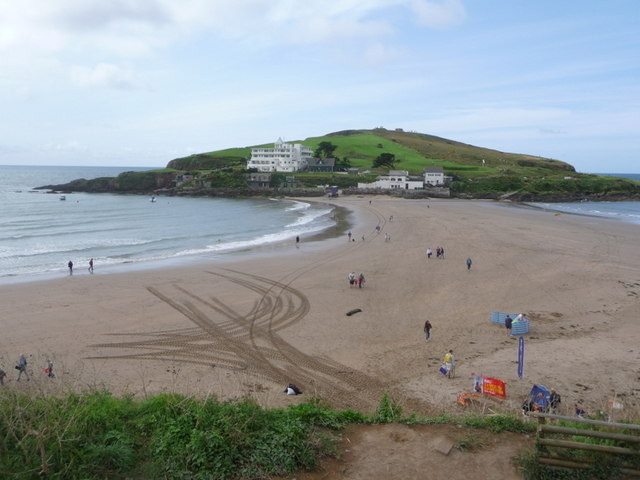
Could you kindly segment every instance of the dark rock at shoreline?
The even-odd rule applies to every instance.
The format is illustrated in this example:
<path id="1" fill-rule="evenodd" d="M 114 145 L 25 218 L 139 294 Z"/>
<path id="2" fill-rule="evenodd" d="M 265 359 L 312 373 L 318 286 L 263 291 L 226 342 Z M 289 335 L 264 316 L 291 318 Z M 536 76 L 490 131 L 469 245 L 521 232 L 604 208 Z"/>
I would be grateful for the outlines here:
<path id="1" fill-rule="evenodd" d="M 167 186 L 166 177 L 149 188 L 136 188 L 135 183 L 126 189 L 114 178 L 101 178 L 92 180 L 82 179 L 77 179 L 65 184 L 40 186 L 35 190 L 48 190 L 52 193 L 68 193 L 75 192 L 98 193 L 114 193 L 171 196 L 214 197 L 229 198 L 262 196 L 277 197 L 287 196 L 310 197 L 322 197 L 326 195 L 325 190 L 314 188 L 210 188 L 204 187 L 190 188 Z M 400 190 L 360 189 L 352 187 L 342 189 L 342 195 L 383 195 L 414 199 L 429 198 L 488 199 L 525 203 L 544 202 L 616 201 L 640 201 L 640 194 L 627 193 L 586 194 L 582 193 L 552 193 L 546 194 L 490 192 L 477 194 L 451 191 L 447 188 L 431 188 L 420 190 Z"/>

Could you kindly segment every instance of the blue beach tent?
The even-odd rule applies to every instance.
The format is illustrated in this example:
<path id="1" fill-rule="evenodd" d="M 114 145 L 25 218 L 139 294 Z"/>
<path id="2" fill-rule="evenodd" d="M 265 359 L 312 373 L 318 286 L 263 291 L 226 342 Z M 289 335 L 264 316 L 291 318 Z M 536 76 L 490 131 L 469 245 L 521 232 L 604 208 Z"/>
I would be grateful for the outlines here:
<path id="1" fill-rule="evenodd" d="M 529 394 L 530 399 L 535 399 L 539 393 L 543 393 L 543 394 L 549 401 L 550 397 L 550 393 L 548 389 L 544 386 L 540 385 L 533 385 L 533 386 Z"/>
<path id="2" fill-rule="evenodd" d="M 541 392 L 547 401 L 547 406 L 550 401 L 550 392 L 545 386 L 539 385 L 534 384 L 531 390 L 524 401 L 522 405 L 523 412 L 527 413 L 535 410 L 534 402 Z"/>
<path id="3" fill-rule="evenodd" d="M 514 321 L 512 324 L 511 335 L 521 335 L 529 333 L 529 322 L 520 321 L 516 322 L 515 320 L 518 314 L 510 314 L 498 312 L 491 312 L 490 321 L 498 324 L 505 325 L 505 319 L 508 314 Z"/>

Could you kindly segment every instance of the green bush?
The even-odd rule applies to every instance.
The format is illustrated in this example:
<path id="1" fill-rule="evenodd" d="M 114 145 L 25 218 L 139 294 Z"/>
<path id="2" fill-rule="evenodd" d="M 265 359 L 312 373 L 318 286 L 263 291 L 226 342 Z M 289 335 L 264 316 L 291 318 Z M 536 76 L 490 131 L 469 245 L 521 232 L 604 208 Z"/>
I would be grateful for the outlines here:
<path id="1" fill-rule="evenodd" d="M 148 190 L 150 191 L 158 188 L 158 181 L 157 181 L 159 174 L 154 171 L 142 171 L 140 172 L 123 172 L 116 177 L 116 183 L 118 191 L 131 191 Z"/>
<path id="2" fill-rule="evenodd" d="M 523 179 L 519 176 L 507 175 L 501 175 L 502 176 L 478 177 L 471 179 L 462 179 L 451 183 L 450 187 L 452 191 L 462 193 L 485 194 L 496 194 L 514 191 L 518 191 L 523 188 L 525 184 Z"/>
<path id="3" fill-rule="evenodd" d="M 398 421 L 402 420 L 402 408 L 399 404 L 394 403 L 386 392 L 382 397 L 375 415 L 372 420 L 377 423 L 386 423 Z"/>
<path id="4" fill-rule="evenodd" d="M 232 403 L 220 402 L 214 399 L 199 400 L 178 395 L 158 395 L 140 402 L 130 397 L 113 397 L 108 392 L 100 391 L 87 394 L 70 394 L 64 397 L 34 397 L 5 391 L 0 396 L 0 478 L 37 479 L 41 472 L 52 479 L 80 478 L 87 479 L 131 476 L 206 479 L 256 478 L 288 474 L 313 467 L 319 455 L 336 451 L 336 437 L 330 433 L 352 421 L 362 421 L 365 417 L 352 411 L 340 412 L 332 411 L 316 401 L 286 409 L 265 410 L 248 400 Z"/>

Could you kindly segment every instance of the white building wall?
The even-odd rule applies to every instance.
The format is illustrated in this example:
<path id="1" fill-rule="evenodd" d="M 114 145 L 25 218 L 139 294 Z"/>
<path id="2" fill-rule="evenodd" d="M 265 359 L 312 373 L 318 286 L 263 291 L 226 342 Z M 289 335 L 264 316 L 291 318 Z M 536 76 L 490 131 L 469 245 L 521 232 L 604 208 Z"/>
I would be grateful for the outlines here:
<path id="1" fill-rule="evenodd" d="M 310 148 L 299 144 L 289 144 L 279 141 L 275 143 L 274 148 L 256 148 L 252 149 L 252 155 L 250 160 L 248 161 L 247 168 L 254 168 L 261 172 L 295 172 L 303 170 L 307 167 L 309 161 L 312 157 L 312 152 Z"/>
<path id="2" fill-rule="evenodd" d="M 358 188 L 370 188 L 389 189 L 391 190 L 396 189 L 411 190 L 424 188 L 424 181 L 408 180 L 407 177 L 402 175 L 396 176 L 389 175 L 385 177 L 379 177 L 375 182 L 369 183 L 358 183 Z"/>
<path id="3" fill-rule="evenodd" d="M 425 173 L 425 182 L 426 184 L 435 185 L 443 185 L 444 183 L 444 175 L 441 173 Z"/>

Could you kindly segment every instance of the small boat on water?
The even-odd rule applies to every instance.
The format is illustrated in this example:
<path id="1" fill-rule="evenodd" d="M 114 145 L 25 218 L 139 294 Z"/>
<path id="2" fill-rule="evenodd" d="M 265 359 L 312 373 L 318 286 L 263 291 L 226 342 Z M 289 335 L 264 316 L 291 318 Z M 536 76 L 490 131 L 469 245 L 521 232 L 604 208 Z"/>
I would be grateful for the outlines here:
<path id="1" fill-rule="evenodd" d="M 61 195 L 59 198 L 60 201 L 64 201 L 66 200 L 66 196 L 65 195 Z"/>
<path id="2" fill-rule="evenodd" d="M 156 197 L 154 196 L 153 196 L 150 198 L 150 202 L 153 203 L 157 202 L 156 201 Z"/>

